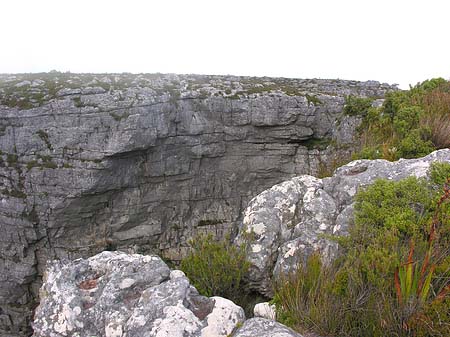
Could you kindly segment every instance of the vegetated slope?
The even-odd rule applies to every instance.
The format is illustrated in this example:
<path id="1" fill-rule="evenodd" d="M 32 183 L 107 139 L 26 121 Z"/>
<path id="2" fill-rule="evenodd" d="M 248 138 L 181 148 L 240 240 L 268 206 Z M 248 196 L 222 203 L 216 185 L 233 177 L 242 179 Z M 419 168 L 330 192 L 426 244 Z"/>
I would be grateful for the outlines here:
<path id="1" fill-rule="evenodd" d="M 389 93 L 382 107 L 376 108 L 370 106 L 370 102 L 363 98 L 356 98 L 347 102 L 346 113 L 363 115 L 363 122 L 360 129 L 363 149 L 354 157 L 372 159 L 381 158 L 391 160 L 396 160 L 400 158 L 415 158 L 423 156 L 437 149 L 450 147 L 450 82 L 439 77 L 419 84 L 406 91 L 400 91 Z"/>
<path id="2" fill-rule="evenodd" d="M 298 270 L 291 274 L 280 278 L 275 291 L 275 301 L 278 306 L 281 321 L 301 331 L 313 331 L 326 336 L 448 336 L 450 331 L 450 163 L 435 163 L 431 168 L 431 180 L 419 179 L 413 176 L 399 181 L 379 180 L 356 194 L 355 215 L 355 224 L 350 228 L 348 236 L 339 238 L 341 256 L 330 264 L 323 264 L 318 253 L 310 255 L 306 263 L 299 266 Z"/>

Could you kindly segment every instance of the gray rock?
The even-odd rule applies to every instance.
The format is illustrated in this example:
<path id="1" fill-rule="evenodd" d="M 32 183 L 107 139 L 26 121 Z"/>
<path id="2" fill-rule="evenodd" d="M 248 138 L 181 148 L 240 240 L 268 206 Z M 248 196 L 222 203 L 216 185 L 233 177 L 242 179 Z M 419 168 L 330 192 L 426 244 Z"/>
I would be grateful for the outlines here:
<path id="1" fill-rule="evenodd" d="M 410 176 L 427 177 L 431 162 L 450 162 L 450 149 L 443 149 L 432 153 L 425 157 L 417 159 L 402 159 L 396 162 L 391 162 L 384 160 L 360 160 L 354 161 L 337 169 L 332 177 L 320 179 L 307 175 L 292 178 L 261 193 L 250 201 L 244 213 L 244 217 L 236 240 L 237 244 L 248 243 L 248 259 L 251 264 L 250 271 L 250 284 L 252 288 L 268 296 L 272 295 L 271 278 L 296 269 L 299 263 L 303 263 L 312 252 L 319 251 L 325 263 L 331 261 L 338 251 L 338 244 L 325 238 L 330 235 L 346 235 L 353 221 L 353 198 L 358 190 L 373 183 L 377 179 L 399 180 Z"/>
<path id="2" fill-rule="evenodd" d="M 259 303 L 255 305 L 254 310 L 254 317 L 260 317 L 265 318 L 271 320 L 276 320 L 276 306 L 273 304 L 268 303 L 270 302 L 262 302 L 264 303 Z"/>
<path id="3" fill-rule="evenodd" d="M 241 211 L 252 197 L 273 185 L 301 174 L 314 174 L 333 153 L 331 148 L 322 149 L 314 145 L 314 138 L 330 140 L 334 137 L 337 143 L 350 141 L 352 137 L 335 137 L 336 121 L 340 118 L 346 95 L 381 97 L 395 88 L 380 83 L 333 80 L 272 79 L 247 77 L 144 74 L 139 75 L 123 74 L 100 75 L 84 74 L 54 74 L 0 75 L 0 233 L 0 332 L 9 336 L 26 334 L 47 260 L 88 257 L 107 249 L 133 250 L 142 253 L 158 253 L 169 259 L 178 260 L 185 254 L 188 240 L 199 233 L 211 233 L 219 239 L 236 228 L 241 219 Z M 352 132 L 353 124 L 340 133 Z"/>
<path id="4" fill-rule="evenodd" d="M 303 336 L 288 328 L 282 324 L 275 321 L 263 318 L 257 317 L 245 321 L 244 325 L 235 332 L 236 333 L 231 336 L 236 337 L 295 337 L 301 337 Z"/>
<path id="5" fill-rule="evenodd" d="M 354 139 L 357 134 L 356 130 L 362 121 L 362 116 L 352 116 L 344 115 L 340 119 L 336 121 L 336 124 L 333 130 L 333 138 L 337 144 L 353 144 L 356 140 Z"/>
<path id="6" fill-rule="evenodd" d="M 227 336 L 240 324 L 245 320 L 244 310 L 228 300 L 219 297 L 207 298 L 200 295 L 181 271 L 170 271 L 166 264 L 157 256 L 130 255 L 117 252 L 104 252 L 88 259 L 80 259 L 68 263 L 54 262 L 49 265 L 40 294 L 40 304 L 36 310 L 35 319 L 33 324 L 34 336 L 50 337 L 55 336 L 98 336 L 113 337 L 164 336 L 169 337 L 200 336 L 204 337 Z"/>

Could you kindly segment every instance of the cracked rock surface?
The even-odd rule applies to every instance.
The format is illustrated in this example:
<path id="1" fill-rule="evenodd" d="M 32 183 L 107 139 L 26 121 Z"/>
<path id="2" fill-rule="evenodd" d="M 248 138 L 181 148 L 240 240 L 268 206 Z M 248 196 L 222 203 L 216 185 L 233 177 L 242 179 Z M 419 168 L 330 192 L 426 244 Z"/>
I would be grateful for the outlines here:
<path id="1" fill-rule="evenodd" d="M 250 201 L 246 209 L 236 242 L 241 243 L 245 240 L 249 243 L 248 258 L 251 264 L 250 271 L 250 283 L 252 288 L 268 296 L 272 296 L 271 281 L 272 277 L 293 270 L 314 251 L 319 251 L 325 261 L 330 261 L 338 251 L 338 243 L 328 240 L 324 235 L 347 235 L 349 226 L 353 223 L 354 196 L 358 190 L 373 183 L 377 179 L 399 180 L 411 176 L 428 178 L 429 169 L 432 162 L 450 162 L 450 149 L 442 149 L 434 152 L 422 158 L 414 159 L 404 159 L 394 162 L 383 160 L 356 160 L 337 169 L 332 177 L 321 179 L 308 175 L 298 176 L 265 190 Z"/>
<path id="2" fill-rule="evenodd" d="M 333 143 L 351 147 L 352 135 L 359 122 L 358 117 L 342 116 L 346 95 L 380 98 L 396 87 L 371 81 L 314 80 L 213 76 L 146 74 L 86 74 L 50 73 L 46 74 L 0 75 L 0 257 L 0 336 L 23 336 L 30 332 L 30 319 L 35 305 L 46 261 L 50 259 L 73 259 L 92 256 L 104 250 L 127 249 L 133 252 L 162 254 L 165 258 L 177 260 L 185 253 L 188 240 L 200 232 L 210 233 L 219 238 L 236 228 L 242 210 L 251 198 L 273 185 L 301 174 L 313 174 L 334 153 L 327 145 Z"/>
<path id="3" fill-rule="evenodd" d="M 50 263 L 40 293 L 40 304 L 36 310 L 33 326 L 35 337 L 79 336 L 118 337 L 122 336 L 133 337 L 155 336 L 162 337 L 227 337 L 245 320 L 244 310 L 227 299 L 217 297 L 207 298 L 200 295 L 181 271 L 170 271 L 166 264 L 157 256 L 147 256 L 117 252 L 104 252 L 87 259 L 79 259 L 68 263 L 56 262 Z"/>

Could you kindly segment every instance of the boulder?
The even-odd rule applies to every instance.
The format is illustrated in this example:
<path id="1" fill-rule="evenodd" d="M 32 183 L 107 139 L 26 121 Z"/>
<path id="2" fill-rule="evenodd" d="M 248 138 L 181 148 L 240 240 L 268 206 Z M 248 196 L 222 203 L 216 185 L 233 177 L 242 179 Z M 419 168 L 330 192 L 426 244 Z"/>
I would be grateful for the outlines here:
<path id="1" fill-rule="evenodd" d="M 64 262 L 56 261 L 49 264 L 40 293 L 40 303 L 36 311 L 33 326 L 35 337 L 69 336 L 135 337 L 146 336 L 171 337 L 211 337 L 228 336 L 246 319 L 243 309 L 226 299 L 218 297 L 209 298 L 199 295 L 182 271 L 172 270 L 158 257 L 106 251 L 87 259 L 79 259 L 72 262 Z"/>
<path id="2" fill-rule="evenodd" d="M 264 303 L 259 303 L 255 305 L 254 310 L 254 317 L 260 317 L 272 320 L 276 320 L 276 306 L 273 304 L 268 303 L 270 302 L 262 302 Z"/>
<path id="3" fill-rule="evenodd" d="M 404 159 L 394 162 L 383 160 L 356 160 L 337 169 L 332 177 L 320 179 L 307 175 L 302 175 L 276 185 L 253 198 L 245 209 L 242 223 L 236 240 L 237 244 L 248 243 L 248 259 L 251 264 L 249 279 L 252 288 L 268 296 L 272 296 L 271 277 L 294 270 L 314 251 L 320 251 L 324 262 L 331 261 L 338 251 L 337 243 L 326 238 L 331 235 L 346 235 L 353 222 L 354 197 L 358 190 L 371 184 L 377 179 L 399 180 L 411 176 L 427 178 L 431 162 L 450 162 L 450 149 L 441 149 L 419 159 Z"/>
<path id="4" fill-rule="evenodd" d="M 303 336 L 288 328 L 282 324 L 275 321 L 259 317 L 258 317 L 247 320 L 232 336 L 235 337 L 297 337 L 301 337 Z"/>

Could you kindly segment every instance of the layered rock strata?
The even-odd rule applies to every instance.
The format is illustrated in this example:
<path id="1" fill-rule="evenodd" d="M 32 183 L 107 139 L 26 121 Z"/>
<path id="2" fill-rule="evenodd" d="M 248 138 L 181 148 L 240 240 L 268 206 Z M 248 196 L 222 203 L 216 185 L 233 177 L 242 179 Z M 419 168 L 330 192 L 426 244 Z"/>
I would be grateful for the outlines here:
<path id="1" fill-rule="evenodd" d="M 209 232 L 220 238 L 239 223 L 241 211 L 252 197 L 273 185 L 300 174 L 317 172 L 322 163 L 328 162 L 332 152 L 327 145 L 351 146 L 353 133 L 359 118 L 341 115 L 346 95 L 380 98 L 395 87 L 375 82 L 361 82 L 334 80 L 302 80 L 222 76 L 134 75 L 127 74 L 101 75 L 51 73 L 26 75 L 0 75 L 0 233 L 0 335 L 10 336 L 26 334 L 46 261 L 53 258 L 66 259 L 91 256 L 106 249 L 129 249 L 134 252 L 158 252 L 170 259 L 179 259 L 185 252 L 187 240 L 200 232 Z"/>

